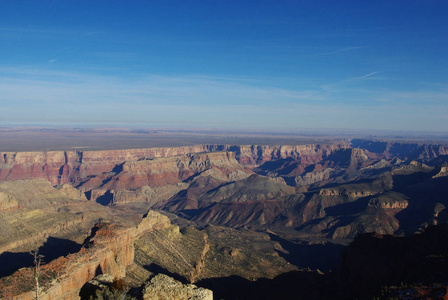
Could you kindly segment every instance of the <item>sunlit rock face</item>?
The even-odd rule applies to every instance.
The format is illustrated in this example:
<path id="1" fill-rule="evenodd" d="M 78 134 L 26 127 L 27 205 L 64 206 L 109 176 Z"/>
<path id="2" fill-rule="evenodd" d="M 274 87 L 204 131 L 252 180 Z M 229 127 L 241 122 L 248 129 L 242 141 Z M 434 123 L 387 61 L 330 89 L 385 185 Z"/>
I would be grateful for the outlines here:
<path id="1" fill-rule="evenodd" d="M 300 157 L 301 161 L 305 163 L 319 161 L 337 148 L 349 147 L 345 144 L 324 146 L 314 145 L 292 146 L 243 146 L 221 145 L 202 145 L 183 147 L 116 150 L 98 151 L 59 151 L 37 152 L 6 152 L 0 153 L 0 180 L 12 180 L 30 178 L 44 178 L 55 184 L 71 182 L 93 175 L 110 172 L 117 166 L 125 162 L 134 162 L 142 159 L 170 157 L 193 153 L 224 151 L 236 152 L 236 158 L 241 164 L 251 166 L 259 165 L 270 160 L 289 157 Z M 127 165 L 126 168 L 135 168 L 136 166 Z"/>
<path id="2" fill-rule="evenodd" d="M 155 212 L 150 211 L 136 228 L 123 227 L 112 223 L 99 223 L 94 226 L 80 251 L 66 256 L 61 257 L 41 266 L 41 290 L 40 299 L 79 299 L 79 291 L 84 284 L 99 274 L 107 274 L 113 278 L 122 278 L 126 276 L 126 268 L 134 262 L 134 243 L 142 234 L 156 230 L 161 230 L 171 225 L 168 218 Z M 30 300 L 35 298 L 34 281 L 34 269 L 30 267 L 21 269 L 9 276 L 0 279 L 0 298 L 5 299 L 17 299 Z"/>
<path id="3" fill-rule="evenodd" d="M 183 284 L 164 274 L 159 274 L 150 280 L 145 286 L 143 293 L 143 300 L 165 300 L 186 299 L 209 300 L 213 300 L 213 295 L 212 291 L 203 288 L 199 288 L 194 285 L 190 284 Z"/>
<path id="4" fill-rule="evenodd" d="M 143 158 L 160 157 L 168 157 L 190 153 L 206 152 L 214 149 L 214 146 L 199 145 L 197 146 L 166 148 L 156 148 L 138 149 L 95 151 L 59 151 L 37 152 L 6 152 L 0 153 L 0 180 L 12 180 L 28 178 L 44 178 L 48 180 L 53 184 L 64 183 L 77 180 L 77 179 L 112 171 L 116 165 L 120 164 L 126 161 L 136 161 Z"/>

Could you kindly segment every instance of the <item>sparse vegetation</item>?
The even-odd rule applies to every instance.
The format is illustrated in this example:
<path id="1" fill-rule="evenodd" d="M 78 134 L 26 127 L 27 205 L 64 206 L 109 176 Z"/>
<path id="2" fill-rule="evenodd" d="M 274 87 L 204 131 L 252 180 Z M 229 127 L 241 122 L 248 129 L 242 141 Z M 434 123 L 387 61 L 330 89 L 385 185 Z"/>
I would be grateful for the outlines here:
<path id="1" fill-rule="evenodd" d="M 39 280 L 40 280 L 42 260 L 44 256 L 40 254 L 39 254 L 38 250 L 34 250 L 29 253 L 33 256 L 34 260 L 34 279 L 35 285 L 34 289 L 35 293 L 34 300 L 39 300 L 40 298 L 41 288 Z"/>

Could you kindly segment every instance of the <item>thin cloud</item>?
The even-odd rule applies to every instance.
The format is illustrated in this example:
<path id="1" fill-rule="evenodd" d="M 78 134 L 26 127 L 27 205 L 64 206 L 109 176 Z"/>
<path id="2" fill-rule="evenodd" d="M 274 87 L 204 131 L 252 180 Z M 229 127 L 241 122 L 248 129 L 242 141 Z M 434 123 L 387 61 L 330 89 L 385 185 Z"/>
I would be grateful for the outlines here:
<path id="1" fill-rule="evenodd" d="M 353 47 L 347 47 L 343 48 L 333 51 L 321 53 L 315 54 L 312 56 L 322 56 L 334 54 L 338 53 L 345 52 L 358 49 L 364 48 L 367 46 L 357 46 Z"/>
<path id="2" fill-rule="evenodd" d="M 35 29 L 23 28 L 5 27 L 0 27 L 0 31 L 12 32 L 16 32 L 33 33 L 56 33 L 56 31 L 51 30 L 43 30 Z"/>
<path id="3" fill-rule="evenodd" d="M 31 28 L 9 27 L 0 27 L 0 33 L 4 33 L 6 37 L 10 36 L 15 38 L 19 35 L 28 35 L 33 34 L 31 35 L 48 36 L 63 36 L 72 37 L 72 40 L 75 40 L 97 35 L 103 33 L 100 31 L 94 31 L 82 32 L 71 30 L 66 29 L 40 28 Z"/>
<path id="4" fill-rule="evenodd" d="M 375 71 L 373 72 L 372 72 L 368 74 L 358 77 L 355 78 L 359 79 L 363 79 L 368 78 L 376 74 L 381 73 L 380 71 Z"/>
<path id="5" fill-rule="evenodd" d="M 273 102 L 284 105 L 297 102 L 322 100 L 314 89 L 304 89 L 300 90 L 288 89 L 262 84 L 253 84 L 243 81 L 239 82 L 234 77 L 228 80 L 202 76 L 165 76 L 149 75 L 128 79 L 111 76 L 95 76 L 87 74 L 51 71 L 47 70 L 23 69 L 0 68 L 0 101 L 9 99 L 20 99 L 25 101 L 50 102 L 71 102 L 75 101 L 81 104 L 88 104 L 94 102 L 100 102 L 107 98 L 109 102 L 124 103 L 145 103 L 149 105 L 162 101 L 167 105 L 192 104 L 211 106 L 221 105 L 236 106 L 243 104 L 263 105 Z"/>
<path id="6" fill-rule="evenodd" d="M 408 124 L 410 119 L 419 119 L 423 125 L 414 129 L 427 129 L 432 127 L 446 130 L 447 107 L 448 93 L 444 88 L 435 89 L 433 87 L 416 91 L 360 88 L 361 81 L 351 80 L 354 85 L 342 85 L 329 87 L 325 90 L 313 84 L 302 89 L 286 88 L 279 86 L 268 85 L 264 82 L 249 82 L 236 78 L 224 77 L 180 75 L 164 76 L 149 74 L 142 76 L 126 78 L 121 77 L 29 68 L 2 67 L 0 71 L 0 118 L 6 122 L 18 123 L 22 120 L 45 123 L 72 120 L 82 124 L 87 122 L 114 123 L 145 123 L 169 124 L 177 122 L 197 126 L 219 125 L 224 127 L 297 128 L 301 127 L 368 128 L 413 128 Z M 371 72 L 359 78 L 369 78 L 378 73 Z"/>
<path id="7" fill-rule="evenodd" d="M 74 37 L 73 36 L 73 40 L 78 40 L 76 39 L 92 36 L 97 35 L 101 33 L 101 31 L 93 31 L 89 32 L 83 33 Z"/>

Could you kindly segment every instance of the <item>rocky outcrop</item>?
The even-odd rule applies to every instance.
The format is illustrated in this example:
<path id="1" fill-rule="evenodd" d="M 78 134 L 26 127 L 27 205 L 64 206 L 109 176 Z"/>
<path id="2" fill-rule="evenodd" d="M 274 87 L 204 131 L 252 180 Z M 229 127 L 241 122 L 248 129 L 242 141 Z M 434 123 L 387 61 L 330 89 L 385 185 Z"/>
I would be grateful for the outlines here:
<path id="1" fill-rule="evenodd" d="M 295 188 L 288 186 L 283 182 L 275 178 L 265 177 L 254 174 L 245 179 L 227 184 L 205 194 L 200 200 L 205 203 L 216 202 L 238 203 L 251 202 L 257 202 L 275 199 L 278 199 L 285 196 L 290 195 L 295 193 Z"/>
<path id="2" fill-rule="evenodd" d="M 168 199 L 180 191 L 187 188 L 189 184 L 183 183 L 177 183 L 179 184 L 156 187 L 152 188 L 146 185 L 140 188 L 128 190 L 129 189 L 121 189 L 113 192 L 113 196 L 111 204 L 122 204 L 134 202 L 143 202 L 147 203 L 151 206 L 155 204 Z"/>
<path id="3" fill-rule="evenodd" d="M 326 189 L 322 189 L 319 191 L 319 195 L 328 196 L 344 196 L 349 197 L 353 199 L 356 199 L 361 197 L 365 197 L 373 195 L 376 195 L 378 192 L 371 190 L 364 190 L 354 191 L 343 188 L 324 188 Z"/>
<path id="4" fill-rule="evenodd" d="M 55 187 L 69 197 L 85 200 L 87 200 L 87 199 L 84 193 L 78 189 L 74 188 L 72 185 L 68 184 L 64 184 L 60 186 Z"/>
<path id="5" fill-rule="evenodd" d="M 366 197 L 376 195 L 393 188 L 393 182 L 392 178 L 390 174 L 387 174 L 375 180 L 370 183 L 362 183 L 344 184 L 329 188 L 323 188 L 319 190 L 319 195 L 326 196 L 340 196 L 347 197 L 353 200 L 363 197 Z"/>
<path id="6" fill-rule="evenodd" d="M 268 234 L 264 233 L 246 230 L 238 230 L 225 227 L 210 225 L 201 230 L 191 227 L 180 229 L 176 225 L 160 230 L 147 232 L 135 242 L 135 265 L 140 267 L 130 268 L 127 278 L 132 278 L 135 282 L 134 286 L 139 286 L 153 274 L 142 272 L 138 269 L 145 269 L 156 274 L 162 270 L 167 274 L 176 274 L 182 277 L 190 283 L 197 283 L 208 278 L 223 278 L 233 276 L 237 276 L 251 280 L 259 278 L 272 278 L 282 273 L 297 269 L 294 265 L 287 262 L 282 256 L 278 255 L 277 251 L 280 246 L 277 242 L 271 240 Z"/>
<path id="7" fill-rule="evenodd" d="M 138 296 L 129 291 L 128 285 L 125 280 L 118 279 L 106 274 L 97 276 L 87 283 L 81 290 L 80 295 L 81 299 L 136 299 L 159 300 L 180 300 L 184 299 L 201 300 L 213 300 L 213 295 L 212 291 L 204 288 L 198 287 L 192 284 L 184 284 L 164 274 L 159 274 L 154 276 L 139 288 L 141 290 Z"/>
<path id="8" fill-rule="evenodd" d="M 126 267 L 134 262 L 134 241 L 140 237 L 143 233 L 154 230 L 159 230 L 170 225 L 169 219 L 151 210 L 143 219 L 137 228 L 128 228 L 109 223 L 98 223 L 93 227 L 91 236 L 87 239 L 84 245 L 78 253 L 70 254 L 65 257 L 61 257 L 47 264 L 41 266 L 41 279 L 42 293 L 40 299 L 48 300 L 57 299 L 78 299 L 78 293 L 83 285 L 97 275 L 102 274 L 108 274 L 115 278 L 123 278 L 126 274 Z M 33 268 L 23 268 L 11 275 L 0 279 L 0 297 L 5 299 L 30 300 L 34 298 L 33 283 Z"/>
<path id="9" fill-rule="evenodd" d="M 161 230 L 161 229 L 169 227 L 171 224 L 170 220 L 165 216 L 157 212 L 150 210 L 143 218 L 139 225 L 131 232 L 134 240 L 138 239 L 143 234 L 146 232 L 151 232 L 155 230 Z"/>
<path id="10" fill-rule="evenodd" d="M 440 167 L 440 171 L 435 175 L 431 178 L 447 177 L 448 175 L 448 166 L 446 165 Z"/>
<path id="11" fill-rule="evenodd" d="M 384 209 L 404 209 L 408 207 L 409 203 L 408 201 L 402 199 L 398 200 L 388 199 L 384 199 L 380 197 L 369 200 L 368 206 Z"/>
<path id="12" fill-rule="evenodd" d="M 419 143 L 411 143 L 387 141 L 376 141 L 360 139 L 355 139 L 351 140 L 351 146 L 366 149 L 370 158 L 382 158 L 389 159 L 396 157 L 403 159 L 413 160 L 413 159 L 425 162 L 433 159 L 439 156 L 448 154 L 448 147 L 444 145 L 439 145 Z"/>
<path id="13" fill-rule="evenodd" d="M 18 202 L 13 195 L 4 192 L 0 192 L 0 211 L 7 211 L 20 208 L 19 207 L 19 203 Z"/>
<path id="14" fill-rule="evenodd" d="M 180 299 L 209 300 L 213 300 L 213 294 L 211 290 L 196 287 L 195 285 L 189 284 L 183 284 L 166 275 L 162 274 L 158 274 L 149 281 L 145 286 L 143 293 L 143 300 L 175 300 Z"/>
<path id="15" fill-rule="evenodd" d="M 266 162 L 286 158 L 293 158 L 294 160 L 306 165 L 319 162 L 326 158 L 333 152 L 340 149 L 344 149 L 349 147 L 348 143 L 341 142 L 341 143 L 322 145 L 311 144 L 305 145 L 251 145 L 231 146 L 227 145 L 223 147 L 223 150 L 235 152 L 238 160 L 241 164 L 252 167 L 259 166 Z"/>
<path id="16" fill-rule="evenodd" d="M 304 186 L 311 185 L 315 183 L 324 181 L 330 178 L 334 170 L 335 169 L 329 168 L 327 168 L 320 172 L 310 172 L 305 174 L 301 176 L 296 176 L 295 179 L 296 186 Z"/>
<path id="17" fill-rule="evenodd" d="M 295 188 L 285 184 L 284 180 L 280 178 L 272 178 L 254 174 L 246 178 L 233 182 L 223 182 L 219 185 L 208 190 L 201 185 L 201 191 L 182 194 L 172 198 L 163 206 L 164 209 L 175 213 L 187 213 L 194 209 L 198 211 L 190 217 L 195 221 L 205 224 L 210 224 L 237 227 L 246 226 L 260 226 L 275 220 L 279 213 L 286 209 L 294 200 L 284 202 L 289 197 L 295 198 Z"/>

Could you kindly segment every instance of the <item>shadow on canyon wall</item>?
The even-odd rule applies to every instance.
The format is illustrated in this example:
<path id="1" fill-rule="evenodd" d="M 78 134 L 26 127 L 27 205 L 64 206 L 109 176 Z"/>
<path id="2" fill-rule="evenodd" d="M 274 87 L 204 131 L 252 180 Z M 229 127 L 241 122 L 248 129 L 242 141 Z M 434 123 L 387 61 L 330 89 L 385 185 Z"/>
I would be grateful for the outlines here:
<path id="1" fill-rule="evenodd" d="M 277 251 L 279 255 L 292 264 L 301 269 L 307 268 L 312 269 L 318 269 L 324 271 L 330 270 L 336 266 L 342 251 L 345 247 L 344 245 L 329 243 L 308 245 L 310 244 L 302 244 L 291 242 L 273 234 L 269 234 L 271 240 L 279 242 L 283 249 L 287 251 L 288 253 Z"/>
<path id="2" fill-rule="evenodd" d="M 113 198 L 113 194 L 109 191 L 108 191 L 103 195 L 101 196 L 96 199 L 96 202 L 104 206 L 107 206 L 112 203 Z"/>
<path id="3" fill-rule="evenodd" d="M 142 266 L 145 268 L 145 269 L 154 274 L 164 274 L 171 277 L 180 282 L 184 284 L 188 284 L 189 282 L 186 278 L 178 274 L 174 273 L 173 273 L 162 267 L 156 264 L 152 263 L 149 265 Z"/>
<path id="4" fill-rule="evenodd" d="M 213 290 L 214 299 L 224 299 L 229 300 L 244 299 L 248 300 L 255 299 L 260 300 L 267 299 L 322 299 L 322 292 L 319 288 L 319 283 L 324 276 L 311 272 L 293 271 L 278 276 L 273 279 L 262 278 L 255 281 L 251 281 L 238 276 L 205 279 L 195 283 L 198 286 Z"/>
<path id="5" fill-rule="evenodd" d="M 40 247 L 38 249 L 38 253 L 43 256 L 43 263 L 47 263 L 59 257 L 69 255 L 67 254 L 76 253 L 80 250 L 82 245 L 76 243 L 70 240 L 53 237 L 49 237 L 45 243 Z M 2 277 L 10 275 L 21 268 L 34 266 L 34 257 L 28 252 L 20 252 L 16 253 L 10 252 L 5 252 L 0 255 L 0 277 Z"/>

